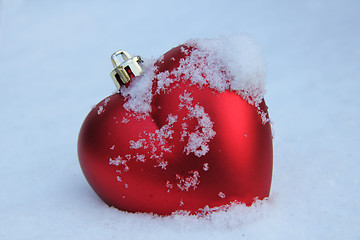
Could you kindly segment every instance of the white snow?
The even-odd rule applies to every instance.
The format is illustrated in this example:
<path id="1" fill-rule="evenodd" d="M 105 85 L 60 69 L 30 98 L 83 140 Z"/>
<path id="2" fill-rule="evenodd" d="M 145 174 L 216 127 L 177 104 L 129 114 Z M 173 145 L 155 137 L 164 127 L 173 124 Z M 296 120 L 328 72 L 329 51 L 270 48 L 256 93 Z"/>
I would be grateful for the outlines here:
<path id="1" fill-rule="evenodd" d="M 151 103 L 153 98 L 152 91 L 152 80 L 157 78 L 157 89 L 155 94 L 166 92 L 171 84 L 180 79 L 184 79 L 201 87 L 206 85 L 215 90 L 222 92 L 226 90 L 230 90 L 234 91 L 252 104 L 256 106 L 263 100 L 265 92 L 265 63 L 259 48 L 252 37 L 246 34 L 235 34 L 231 36 L 208 39 L 192 39 L 183 44 L 189 47 L 194 47 L 191 52 L 183 47 L 181 49 L 189 54 L 186 58 L 181 58 L 179 66 L 169 72 L 168 70 L 157 73 L 157 68 L 153 66 L 155 59 L 146 59 L 143 68 L 143 75 L 133 80 L 130 85 L 122 88 L 121 93 L 128 99 L 124 105 L 125 109 L 137 113 L 141 113 L 148 114 L 151 110 Z M 163 56 L 159 56 L 158 61 L 163 63 Z M 176 78 L 169 78 L 170 75 Z M 175 59 L 173 56 L 170 61 Z"/>
<path id="2" fill-rule="evenodd" d="M 208 171 L 209 169 L 209 164 L 208 163 L 204 163 L 203 165 L 203 169 L 204 171 Z"/>
<path id="3" fill-rule="evenodd" d="M 173 138 L 174 131 L 173 129 L 173 125 L 177 120 L 178 116 L 171 114 L 169 114 L 167 118 L 167 123 L 163 125 L 160 129 L 157 129 L 151 132 L 145 130 L 139 133 L 137 139 L 130 140 L 128 145 L 129 149 L 141 149 L 145 150 L 150 157 L 150 159 L 155 159 L 156 163 L 153 167 L 160 167 L 165 170 L 169 162 L 164 158 L 164 153 L 171 152 L 173 146 L 168 144 L 168 140 Z M 126 153 L 125 156 L 119 156 L 120 160 L 125 157 L 128 162 L 131 158 L 139 162 L 145 162 L 146 160 L 145 155 L 140 154 L 133 155 L 129 153 Z M 111 158 L 109 163 L 110 165 L 114 164 Z M 131 120 L 121 123 L 126 124 Z"/>
<path id="4" fill-rule="evenodd" d="M 185 90 L 183 94 L 179 96 L 180 102 L 179 109 L 185 108 L 188 112 L 187 116 L 183 119 L 181 137 L 183 141 L 185 137 L 189 137 L 187 143 L 183 151 L 187 154 L 193 153 L 195 156 L 200 157 L 206 155 L 209 150 L 209 146 L 208 145 L 210 141 L 217 133 L 213 130 L 213 123 L 211 120 L 209 115 L 205 112 L 204 107 L 193 103 L 193 99 L 190 93 Z M 195 128 L 193 132 L 189 132 L 187 127 L 186 120 L 195 118 L 198 124 Z"/>
<path id="5" fill-rule="evenodd" d="M 234 34 L 234 35 L 209 39 L 192 39 L 186 42 L 185 46 L 194 48 L 191 52 L 183 47 L 182 50 L 189 55 L 180 60 L 180 65 L 170 72 L 166 71 L 155 74 L 157 81 L 157 89 L 156 93 L 166 92 L 170 84 L 182 78 L 187 80 L 201 87 L 206 85 L 215 90 L 222 92 L 226 90 L 230 90 L 234 91 L 256 106 L 261 102 L 264 97 L 265 91 L 265 63 L 260 51 L 253 38 L 247 34 Z M 161 56 L 158 61 L 164 61 Z M 170 75 L 176 78 L 169 78 Z M 137 95 L 132 98 L 136 99 Z"/>
<path id="6" fill-rule="evenodd" d="M 142 65 L 143 69 L 143 74 L 131 81 L 128 87 L 121 88 L 121 94 L 126 97 L 127 101 L 125 102 L 124 106 L 127 111 L 131 111 L 137 113 L 143 114 L 147 117 L 151 110 L 151 106 L 150 104 L 152 100 L 152 95 L 151 91 L 152 85 L 152 80 L 154 77 L 154 69 L 155 71 L 154 63 L 155 61 L 151 59 L 146 59 Z"/>
<path id="7" fill-rule="evenodd" d="M 157 89 L 155 94 L 166 92 L 172 83 L 181 79 L 186 79 L 192 83 L 201 87 L 206 85 L 215 90 L 222 92 L 226 90 L 230 90 L 234 91 L 252 104 L 256 106 L 263 100 L 265 92 L 265 64 L 260 52 L 259 48 L 252 37 L 246 34 L 235 34 L 231 36 L 208 39 L 193 39 L 186 42 L 184 46 L 193 47 L 195 48 L 191 51 L 184 48 L 181 49 L 190 55 L 180 60 L 180 66 L 170 71 L 156 72 L 157 68 L 153 66 L 155 61 L 154 59 L 146 59 L 143 65 L 143 74 L 139 77 L 135 79 L 127 86 L 122 87 L 120 91 L 127 100 L 124 105 L 125 109 L 137 113 L 144 113 L 147 117 L 151 110 L 153 79 L 157 79 Z M 158 61 L 163 62 L 163 56 L 159 56 Z M 103 111 L 100 105 L 98 115 Z M 169 78 L 170 75 L 176 78 Z M 175 59 L 173 56 L 170 61 Z"/>
<path id="8" fill-rule="evenodd" d="M 220 194 L 218 194 L 220 198 L 225 198 L 226 197 L 225 193 L 221 192 L 218 193 Z"/>
<path id="9" fill-rule="evenodd" d="M 134 1 L 125 6 L 124 2 L 106 1 L 42 1 L 5 0 L 0 3 L 1 19 L 0 52 L 1 100 L 3 104 L 0 128 L 0 239 L 237 239 L 360 239 L 360 209 L 359 153 L 360 135 L 359 121 L 360 117 L 358 90 L 360 86 L 358 65 L 360 61 L 359 2 L 354 0 L 342 1 L 234 1 Z M 271 194 L 268 200 L 258 202 L 251 207 L 236 205 L 225 207 L 219 212 L 206 215 L 216 209 L 204 208 L 204 219 L 182 214 L 161 218 L 146 214 L 129 214 L 106 206 L 95 194 L 87 183 L 78 164 L 76 148 L 78 130 L 91 107 L 115 91 L 109 74 L 112 69 L 109 55 L 118 49 L 126 49 L 129 53 L 151 59 L 192 38 L 215 39 L 220 35 L 230 36 L 234 33 L 245 32 L 253 35 L 266 61 L 266 100 L 273 126 L 274 138 L 274 168 Z M 246 69 L 244 77 L 265 73 Z M 139 102 L 148 103 L 148 92 L 144 91 Z M 143 104 L 142 112 L 149 111 L 149 105 Z M 233 88 L 243 88 L 234 81 Z M 264 94 L 264 89 L 258 89 L 259 95 Z M 182 179 L 195 176 L 190 174 Z M 144 90 L 148 85 L 138 88 Z"/>
<path id="10" fill-rule="evenodd" d="M 189 176 L 185 176 L 185 177 L 179 174 L 176 174 L 176 179 L 180 181 L 177 184 L 177 186 L 180 190 L 185 191 L 189 191 L 189 189 L 195 190 L 200 183 L 200 175 L 198 171 L 192 171 L 188 172 Z"/>
<path id="11" fill-rule="evenodd" d="M 186 59 L 182 59 L 181 64 L 175 76 L 185 75 L 184 79 L 190 79 L 192 82 L 201 86 L 208 84 L 212 88 L 221 92 L 228 89 L 236 92 L 252 103 L 256 105 L 261 102 L 264 97 L 265 91 L 265 63 L 258 47 L 252 37 L 246 34 L 235 35 L 210 39 L 194 39 L 187 42 L 186 45 L 198 48 L 191 52 L 190 56 Z"/>
<path id="12" fill-rule="evenodd" d="M 143 147 L 143 146 L 146 141 L 146 139 L 140 139 L 136 141 L 132 140 L 131 139 L 129 143 L 130 145 L 129 147 L 134 149 L 138 149 L 142 147 Z"/>

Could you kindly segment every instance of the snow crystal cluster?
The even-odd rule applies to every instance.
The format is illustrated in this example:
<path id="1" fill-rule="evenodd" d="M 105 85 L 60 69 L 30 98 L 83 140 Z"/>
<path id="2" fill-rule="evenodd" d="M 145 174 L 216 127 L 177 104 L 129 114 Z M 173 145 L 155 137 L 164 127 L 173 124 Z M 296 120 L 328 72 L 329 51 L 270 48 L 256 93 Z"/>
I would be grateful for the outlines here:
<path id="1" fill-rule="evenodd" d="M 176 69 L 170 72 L 166 71 L 157 75 L 158 83 L 158 92 L 164 91 L 173 82 L 181 78 L 190 80 L 194 84 L 201 86 L 207 86 L 222 93 L 226 90 L 234 91 L 245 99 L 250 103 L 256 106 L 262 101 L 265 93 L 265 63 L 261 55 L 258 47 L 250 36 L 246 35 L 237 35 L 229 38 L 221 37 L 217 39 L 198 39 L 189 41 L 184 45 L 192 48 L 191 52 L 182 46 L 181 50 L 188 56 L 180 60 L 180 66 Z M 169 78 L 170 74 L 174 78 Z"/>
<path id="2" fill-rule="evenodd" d="M 157 84 L 158 88 L 156 94 L 166 90 L 169 85 L 180 78 L 187 79 L 200 86 L 206 85 L 215 90 L 222 92 L 226 90 L 234 91 L 245 99 L 250 103 L 256 106 L 262 101 L 265 93 L 265 80 L 266 74 L 265 67 L 265 63 L 260 53 L 260 49 L 255 43 L 251 36 L 244 34 L 227 37 L 220 37 L 216 39 L 193 39 L 185 43 L 185 46 L 194 47 L 190 54 L 188 49 L 182 48 L 182 51 L 189 55 L 185 58 L 181 59 L 179 67 L 171 71 L 157 72 L 154 66 L 155 60 L 147 60 L 143 67 L 145 71 L 143 75 L 133 80 L 129 86 L 121 89 L 121 93 L 128 99 L 124 106 L 128 110 L 137 113 L 149 114 L 151 110 L 153 79 L 157 79 Z M 163 56 L 157 60 L 161 63 Z M 168 78 L 171 74 L 174 78 Z"/>
<path id="3" fill-rule="evenodd" d="M 105 110 L 105 108 L 110 100 L 110 98 L 107 98 L 105 99 L 103 104 L 98 106 L 97 114 L 99 115 L 103 113 Z"/>
<path id="4" fill-rule="evenodd" d="M 183 141 L 185 137 L 188 137 L 188 141 L 185 147 L 184 152 L 187 154 L 194 153 L 195 156 L 200 157 L 206 154 L 209 150 L 208 144 L 212 138 L 217 134 L 213 129 L 213 123 L 208 115 L 205 111 L 203 107 L 197 104 L 193 105 L 193 99 L 190 93 L 185 91 L 183 94 L 179 96 L 180 100 L 180 104 L 179 107 L 180 109 L 184 107 L 188 110 L 188 115 L 182 120 L 186 120 L 195 118 L 198 124 L 195 131 L 191 132 L 188 131 L 186 122 L 182 123 L 181 140 Z"/>
<path id="5" fill-rule="evenodd" d="M 197 48 L 191 52 L 190 58 L 185 58 L 179 68 L 183 74 L 188 74 L 192 81 L 201 85 L 207 84 L 212 88 L 221 92 L 228 90 L 232 90 L 236 92 L 255 106 L 260 103 L 264 97 L 265 91 L 265 79 L 266 75 L 265 66 L 265 62 L 260 53 L 260 49 L 255 43 L 251 36 L 243 34 L 241 35 L 235 35 L 231 37 L 222 37 L 215 39 L 204 39 L 187 41 L 186 45 Z M 190 66 L 194 68 L 191 71 L 187 70 Z M 198 70 L 202 72 L 197 73 Z M 201 77 L 205 75 L 206 78 Z"/>
<path id="6" fill-rule="evenodd" d="M 137 77 L 131 81 L 130 87 L 121 87 L 121 93 L 127 100 L 124 105 L 124 108 L 128 111 L 148 115 L 152 109 L 150 104 L 152 100 L 152 91 L 151 91 L 156 68 L 154 65 L 155 60 L 151 59 L 152 60 L 147 60 L 142 64 L 143 69 L 143 73 L 141 76 Z"/>
<path id="7" fill-rule="evenodd" d="M 183 177 L 182 175 L 178 174 L 176 174 L 176 179 L 180 181 L 178 183 L 177 185 L 179 189 L 183 191 L 188 191 L 191 187 L 194 191 L 196 189 L 200 182 L 199 177 L 200 179 L 200 175 L 198 171 L 191 171 L 189 172 L 190 176 L 188 177 Z"/>

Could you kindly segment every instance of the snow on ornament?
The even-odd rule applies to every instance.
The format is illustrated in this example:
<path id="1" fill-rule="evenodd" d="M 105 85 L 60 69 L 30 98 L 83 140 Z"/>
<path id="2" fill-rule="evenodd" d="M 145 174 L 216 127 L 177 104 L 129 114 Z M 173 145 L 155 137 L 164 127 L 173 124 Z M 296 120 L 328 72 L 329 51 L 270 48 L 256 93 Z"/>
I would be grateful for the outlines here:
<path id="1" fill-rule="evenodd" d="M 266 105 L 264 99 L 265 87 L 265 67 L 258 48 L 247 34 L 227 38 L 191 40 L 170 50 L 157 60 L 142 61 L 140 57 L 131 57 L 125 50 L 112 54 L 114 69 L 111 75 L 119 92 L 106 98 L 90 111 L 81 128 L 78 141 L 78 152 L 81 168 L 89 184 L 103 201 L 109 205 L 128 212 L 147 212 L 162 215 L 169 215 L 175 212 L 203 213 L 204 209 L 218 209 L 236 203 L 252 204 L 255 199 L 263 199 L 269 196 L 272 174 L 272 133 Z M 122 56 L 124 62 L 120 63 L 118 56 Z"/>

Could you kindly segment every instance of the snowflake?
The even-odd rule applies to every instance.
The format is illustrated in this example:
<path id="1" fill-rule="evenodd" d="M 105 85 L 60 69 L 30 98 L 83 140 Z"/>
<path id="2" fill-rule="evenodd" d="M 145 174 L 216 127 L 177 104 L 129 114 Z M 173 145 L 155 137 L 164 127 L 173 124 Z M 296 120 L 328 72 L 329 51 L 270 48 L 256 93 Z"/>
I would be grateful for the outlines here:
<path id="1" fill-rule="evenodd" d="M 224 199 L 226 196 L 223 192 L 219 192 L 218 197 L 219 195 L 219 197 Z"/>
<path id="2" fill-rule="evenodd" d="M 188 173 L 193 175 L 185 178 L 182 176 L 178 174 L 176 174 L 176 179 L 180 180 L 179 181 L 179 183 L 177 185 L 179 189 L 183 191 L 188 191 L 191 187 L 194 191 L 196 189 L 200 182 L 200 175 L 198 171 L 191 171 Z"/>
<path id="3" fill-rule="evenodd" d="M 209 164 L 208 163 L 204 163 L 203 165 L 203 169 L 204 171 L 208 171 L 209 169 Z"/>
<path id="4" fill-rule="evenodd" d="M 191 153 L 198 157 L 203 156 L 207 154 L 209 150 L 209 146 L 208 144 L 213 137 L 217 134 L 213 129 L 213 123 L 203 107 L 197 104 L 193 104 L 193 99 L 190 94 L 185 90 L 183 94 L 179 96 L 180 102 L 179 109 L 186 108 L 188 112 L 187 116 L 183 119 L 184 121 L 192 119 L 196 119 L 198 124 L 193 132 L 188 132 L 188 125 L 185 123 L 182 124 L 181 141 L 184 141 L 185 137 L 188 137 L 188 141 L 184 149 L 184 151 L 187 155 Z"/>

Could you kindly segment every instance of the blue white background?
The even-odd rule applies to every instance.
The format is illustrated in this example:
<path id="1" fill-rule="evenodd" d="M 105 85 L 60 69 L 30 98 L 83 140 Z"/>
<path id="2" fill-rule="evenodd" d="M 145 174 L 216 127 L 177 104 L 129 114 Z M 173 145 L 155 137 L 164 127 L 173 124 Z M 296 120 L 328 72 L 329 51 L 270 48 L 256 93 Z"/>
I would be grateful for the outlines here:
<path id="1" fill-rule="evenodd" d="M 360 153 L 360 110 L 359 106 L 360 70 L 360 2 L 341 0 L 315 1 L 231 1 L 227 0 L 205 1 L 143 1 L 42 1 L 2 0 L 0 4 L 1 27 L 0 32 L 0 168 L 0 239 L 237 239 L 360 239 Z M 273 124 L 274 138 L 274 165 L 273 184 L 269 201 L 260 206 L 242 210 L 236 214 L 222 214 L 212 221 L 181 217 L 160 218 L 142 214 L 129 214 L 108 207 L 96 196 L 87 183 L 78 164 L 76 148 L 78 132 L 83 120 L 92 107 L 115 90 L 108 73 L 112 70 L 110 54 L 120 48 L 147 58 L 156 57 L 191 38 L 209 38 L 244 32 L 253 34 L 267 62 L 267 90 L 266 99 Z"/>

